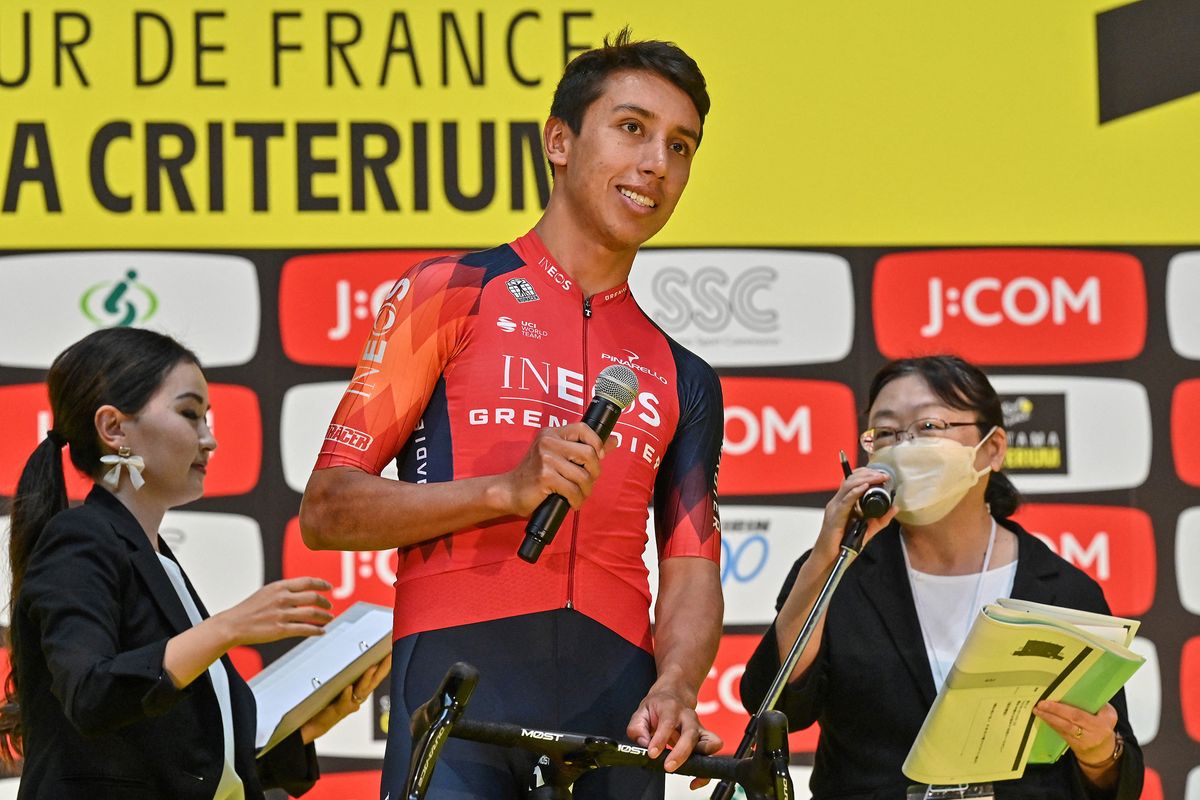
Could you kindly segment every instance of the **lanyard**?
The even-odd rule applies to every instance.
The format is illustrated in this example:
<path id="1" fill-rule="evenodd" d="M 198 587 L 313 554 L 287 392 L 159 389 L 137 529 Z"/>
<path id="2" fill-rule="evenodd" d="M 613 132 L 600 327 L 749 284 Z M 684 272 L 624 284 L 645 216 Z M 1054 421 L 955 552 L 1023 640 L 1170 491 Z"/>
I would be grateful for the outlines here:
<path id="1" fill-rule="evenodd" d="M 930 657 L 931 667 L 935 674 L 939 687 L 943 685 L 947 676 L 942 671 L 935 647 L 923 621 L 923 616 L 927 613 L 921 601 L 914 579 L 914 574 L 903 535 L 900 535 L 900 541 L 912 593 L 918 612 L 918 622 L 921 629 L 922 638 Z M 973 602 L 967 615 L 967 620 L 963 635 L 964 642 L 970 630 L 981 603 L 981 596 L 988 567 L 996 538 L 997 524 L 993 516 L 991 523 L 990 536 L 976 584 Z"/>

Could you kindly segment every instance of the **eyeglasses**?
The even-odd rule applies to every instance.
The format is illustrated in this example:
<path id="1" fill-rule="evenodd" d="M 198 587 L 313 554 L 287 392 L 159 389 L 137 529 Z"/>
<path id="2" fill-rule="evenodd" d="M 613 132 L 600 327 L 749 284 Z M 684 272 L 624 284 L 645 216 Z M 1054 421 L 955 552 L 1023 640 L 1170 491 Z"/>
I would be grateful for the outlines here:
<path id="1" fill-rule="evenodd" d="M 952 428 L 972 426 L 982 427 L 983 423 L 977 421 L 967 422 L 950 422 L 937 418 L 923 418 L 915 421 L 902 429 L 887 427 L 870 428 L 862 433 L 859 438 L 862 448 L 868 453 L 894 445 L 906 439 L 948 437 Z"/>

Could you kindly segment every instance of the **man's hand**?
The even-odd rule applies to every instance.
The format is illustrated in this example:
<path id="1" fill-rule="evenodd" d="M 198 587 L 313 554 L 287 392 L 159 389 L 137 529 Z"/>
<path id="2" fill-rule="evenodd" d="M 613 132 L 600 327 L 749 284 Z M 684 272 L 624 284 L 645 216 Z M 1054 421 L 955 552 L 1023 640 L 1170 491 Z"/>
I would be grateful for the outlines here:
<path id="1" fill-rule="evenodd" d="M 600 472 L 600 460 L 603 456 L 604 447 L 598 435 L 586 425 L 581 422 L 562 427 L 541 429 L 518 466 L 504 476 L 508 497 L 507 505 L 515 516 L 528 517 L 549 494 L 558 494 L 566 499 L 572 509 L 578 509 L 589 495 Z"/>
<path id="2" fill-rule="evenodd" d="M 667 772 L 673 772 L 696 750 L 709 755 L 717 751 L 724 745 L 719 737 L 701 727 L 695 709 L 696 697 L 681 684 L 660 680 L 652 687 L 633 715 L 627 728 L 627 735 L 641 746 L 646 747 L 651 758 L 655 758 L 665 749 L 670 748 L 670 753 L 664 764 Z M 704 784 L 693 782 L 696 788 Z"/>

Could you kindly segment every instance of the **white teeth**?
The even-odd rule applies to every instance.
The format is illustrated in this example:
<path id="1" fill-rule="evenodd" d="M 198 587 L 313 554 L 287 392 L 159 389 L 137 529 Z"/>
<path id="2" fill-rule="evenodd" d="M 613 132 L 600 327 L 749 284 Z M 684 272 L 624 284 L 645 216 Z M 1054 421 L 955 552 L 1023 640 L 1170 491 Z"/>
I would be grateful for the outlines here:
<path id="1" fill-rule="evenodd" d="M 622 194 L 636 203 L 644 207 L 652 208 L 656 207 L 656 203 L 652 199 L 627 189 L 621 188 L 619 190 Z"/>

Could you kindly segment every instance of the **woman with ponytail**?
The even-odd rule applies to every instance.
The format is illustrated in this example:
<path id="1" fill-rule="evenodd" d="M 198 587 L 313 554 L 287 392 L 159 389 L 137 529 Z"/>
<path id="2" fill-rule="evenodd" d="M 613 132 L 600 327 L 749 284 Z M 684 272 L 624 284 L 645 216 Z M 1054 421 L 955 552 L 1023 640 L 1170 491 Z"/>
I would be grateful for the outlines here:
<path id="1" fill-rule="evenodd" d="M 1007 445 L 1001 401 L 983 371 L 955 356 L 929 356 L 889 362 L 874 376 L 869 392 L 866 431 L 859 437 L 869 464 L 850 473 L 828 504 L 815 546 L 795 563 L 778 599 L 778 616 L 747 665 L 740 688 L 745 706 L 757 709 L 798 635 L 837 559 L 844 530 L 859 500 L 872 487 L 895 481 L 895 496 L 890 511 L 868 525 L 865 540 L 871 542 L 846 572 L 789 680 L 778 705 L 795 731 L 820 722 L 820 735 L 810 784 L 815 800 L 832 796 L 845 800 L 938 797 L 1099 799 L 1133 800 L 1140 796 L 1144 772 L 1142 754 L 1130 728 L 1123 691 L 1095 715 L 1051 700 L 1038 703 L 1033 712 L 1065 739 L 1071 749 L 1056 764 L 1028 766 L 1021 779 L 954 789 L 910 786 L 900 768 L 981 607 L 1003 596 L 1109 614 L 1100 586 L 1010 519 L 1022 500 L 1002 469 Z"/>
<path id="2" fill-rule="evenodd" d="M 116 328 L 95 332 L 65 350 L 52 364 L 47 379 L 54 425 L 26 463 L 12 505 L 10 548 L 12 576 L 10 644 L 12 665 L 0 727 L 0 754 L 9 762 L 24 756 L 19 798 L 260 800 L 266 787 L 280 787 L 297 796 L 307 790 L 319 776 L 312 741 L 357 707 L 388 671 L 383 662 L 262 759 L 256 759 L 254 697 L 225 654 L 233 647 L 320 634 L 331 617 L 323 579 L 297 578 L 271 583 L 234 607 L 210 617 L 158 530 L 167 510 L 201 497 L 207 464 L 217 444 L 207 423 L 208 388 L 195 355 L 170 338 L 142 329 Z M 97 481 L 83 505 L 68 509 L 62 461 L 65 446 L 75 467 Z"/>

